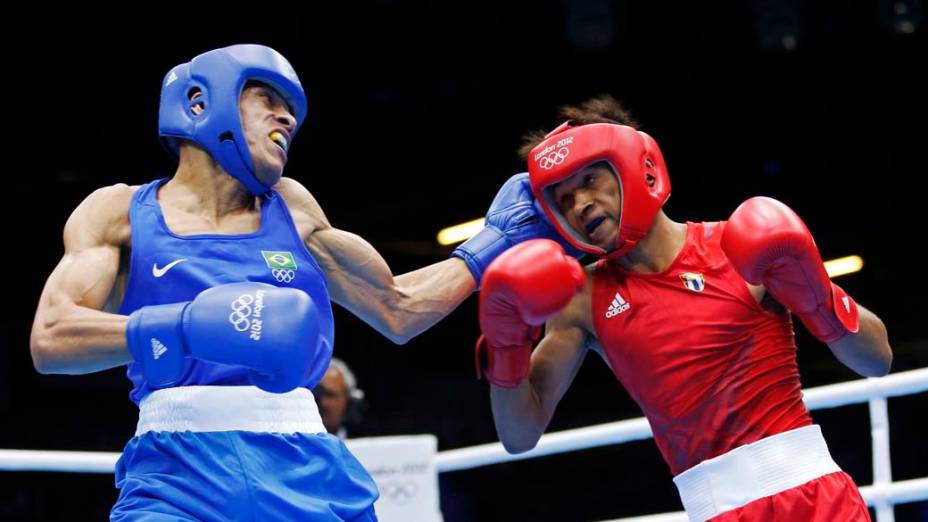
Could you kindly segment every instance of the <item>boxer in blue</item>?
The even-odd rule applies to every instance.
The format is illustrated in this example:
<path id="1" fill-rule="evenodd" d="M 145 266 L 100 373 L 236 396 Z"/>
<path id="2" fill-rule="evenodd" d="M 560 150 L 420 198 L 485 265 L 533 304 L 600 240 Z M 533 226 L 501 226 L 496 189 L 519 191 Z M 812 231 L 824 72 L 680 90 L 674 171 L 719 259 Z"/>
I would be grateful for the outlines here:
<path id="1" fill-rule="evenodd" d="M 35 368 L 42 373 L 84 374 L 125 364 L 140 411 L 136 435 L 129 441 L 115 471 L 120 497 L 111 512 L 111 520 L 375 520 L 376 486 L 339 439 L 326 433 L 310 390 L 319 382 L 332 356 L 334 329 L 330 301 L 337 302 L 399 345 L 438 322 L 477 288 L 484 269 L 502 251 L 525 238 L 555 235 L 534 206 L 526 174 L 512 177 L 492 202 L 484 230 L 458 248 L 450 259 L 395 277 L 381 256 L 364 239 L 331 226 L 316 201 L 300 183 L 282 176 L 292 141 L 307 114 L 307 101 L 299 79 L 287 60 L 273 49 L 249 43 L 210 51 L 170 70 L 163 80 L 159 117 L 160 137 L 180 162 L 173 177 L 140 186 L 114 185 L 96 190 L 75 209 L 64 228 L 64 256 L 49 277 L 38 304 L 30 343 Z"/>

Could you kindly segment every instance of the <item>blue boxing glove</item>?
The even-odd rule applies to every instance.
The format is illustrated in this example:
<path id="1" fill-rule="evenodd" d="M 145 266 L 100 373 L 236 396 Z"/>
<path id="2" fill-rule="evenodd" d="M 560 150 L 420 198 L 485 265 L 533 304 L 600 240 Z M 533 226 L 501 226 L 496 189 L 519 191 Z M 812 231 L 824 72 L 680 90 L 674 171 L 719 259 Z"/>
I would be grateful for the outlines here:
<path id="1" fill-rule="evenodd" d="M 183 376 L 185 357 L 192 357 L 213 362 L 243 366 L 251 369 L 249 376 L 253 384 L 269 392 L 282 393 L 306 384 L 319 356 L 328 352 L 320 346 L 317 310 L 310 297 L 303 291 L 290 288 L 279 288 L 268 284 L 247 282 L 222 285 L 203 291 L 191 302 L 142 307 L 132 313 L 127 326 L 127 342 L 132 356 L 141 366 L 144 377 L 153 388 L 175 385 Z"/>
<path id="2" fill-rule="evenodd" d="M 452 255 L 464 260 L 475 279 L 479 289 L 484 271 L 495 258 L 510 247 L 530 239 L 545 238 L 554 240 L 561 244 L 569 255 L 579 258 L 584 254 L 568 244 L 548 221 L 542 209 L 536 203 L 531 187 L 528 173 L 520 173 L 509 178 L 502 186 L 491 204 L 486 216 L 484 228 L 453 251 Z"/>

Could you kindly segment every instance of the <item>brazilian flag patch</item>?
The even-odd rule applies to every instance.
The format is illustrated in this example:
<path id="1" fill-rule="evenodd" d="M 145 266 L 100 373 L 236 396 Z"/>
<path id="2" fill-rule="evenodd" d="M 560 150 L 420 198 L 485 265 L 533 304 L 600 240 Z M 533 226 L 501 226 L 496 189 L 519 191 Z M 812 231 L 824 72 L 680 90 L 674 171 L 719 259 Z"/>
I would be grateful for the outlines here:
<path id="1" fill-rule="evenodd" d="M 263 251 L 262 249 L 261 253 L 269 269 L 286 269 L 295 270 L 297 267 L 292 253 L 285 251 Z"/>

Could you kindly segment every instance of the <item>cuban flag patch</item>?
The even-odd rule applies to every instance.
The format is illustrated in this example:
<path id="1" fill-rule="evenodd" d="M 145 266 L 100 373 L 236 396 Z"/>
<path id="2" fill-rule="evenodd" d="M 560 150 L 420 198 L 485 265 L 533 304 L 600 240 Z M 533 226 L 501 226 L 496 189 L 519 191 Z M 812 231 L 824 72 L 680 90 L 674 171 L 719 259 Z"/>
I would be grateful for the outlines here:
<path id="1" fill-rule="evenodd" d="M 704 290 L 705 286 L 704 278 L 702 274 L 686 272 L 679 275 L 683 283 L 684 287 L 692 291 L 700 292 Z"/>

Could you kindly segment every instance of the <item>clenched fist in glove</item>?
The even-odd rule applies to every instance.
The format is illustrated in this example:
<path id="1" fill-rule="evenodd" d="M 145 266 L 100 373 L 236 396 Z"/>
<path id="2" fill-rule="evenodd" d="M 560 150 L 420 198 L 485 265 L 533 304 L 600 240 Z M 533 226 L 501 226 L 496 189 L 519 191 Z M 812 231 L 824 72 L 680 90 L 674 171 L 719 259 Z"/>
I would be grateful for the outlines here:
<path id="1" fill-rule="evenodd" d="M 765 197 L 755 197 L 744 202 L 735 211 L 727 222 L 721 241 L 721 247 L 738 272 L 751 284 L 763 284 L 770 295 L 786 307 L 801 320 L 812 334 L 825 343 L 837 341 L 848 333 L 855 333 L 859 330 L 858 306 L 841 288 L 830 281 L 811 234 L 797 214 L 781 202 Z"/>
<path id="2" fill-rule="evenodd" d="M 482 335 L 476 346 L 478 373 L 485 375 L 490 382 L 500 387 L 515 388 L 528 374 L 532 346 L 541 333 L 541 325 L 559 313 L 584 286 L 585 276 L 581 265 L 557 243 L 546 239 L 535 239 L 517 245 L 504 252 L 485 271 L 479 302 L 479 318 Z"/>

